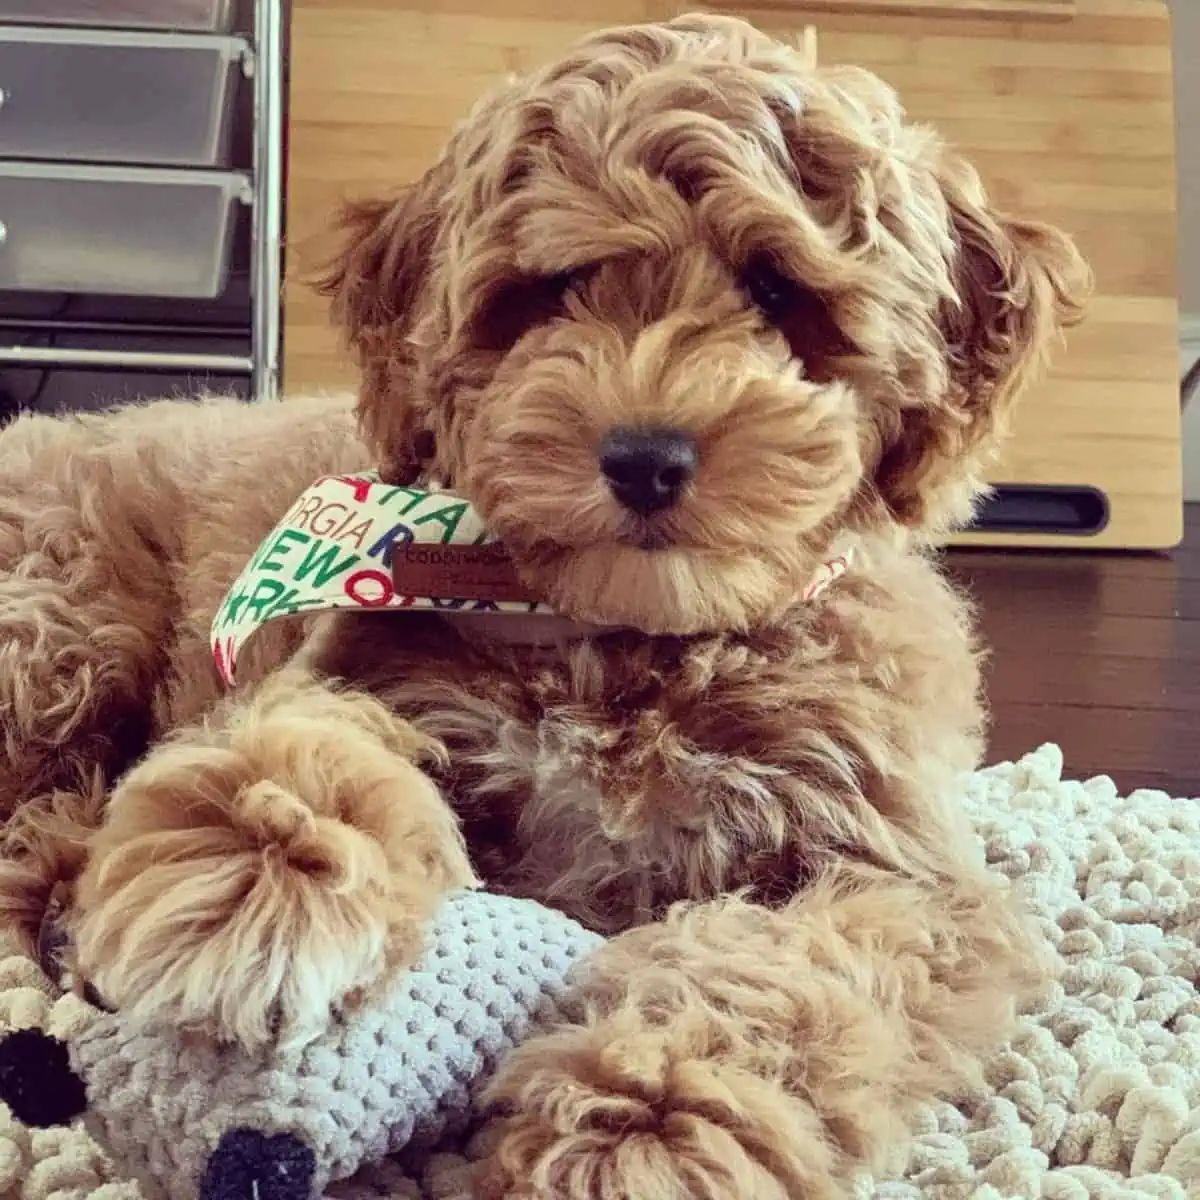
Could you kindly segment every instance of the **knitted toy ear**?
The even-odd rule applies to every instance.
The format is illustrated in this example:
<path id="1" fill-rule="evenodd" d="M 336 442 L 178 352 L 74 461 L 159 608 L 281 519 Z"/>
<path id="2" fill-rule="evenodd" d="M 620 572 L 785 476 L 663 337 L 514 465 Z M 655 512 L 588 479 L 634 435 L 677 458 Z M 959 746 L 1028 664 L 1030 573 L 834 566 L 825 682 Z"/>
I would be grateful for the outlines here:
<path id="1" fill-rule="evenodd" d="M 0 1097 L 9 1107 L 16 1118 L 28 1126 L 45 1128 L 67 1124 L 87 1110 L 87 1097 L 84 1083 L 72 1068 L 66 1043 L 34 1028 L 10 1032 L 0 1042 Z"/>
<path id="2" fill-rule="evenodd" d="M 314 1151 L 298 1137 L 289 1133 L 267 1135 L 251 1128 L 236 1128 L 225 1133 L 209 1159 L 200 1188 L 200 1200 L 309 1200 L 316 1167 Z"/>

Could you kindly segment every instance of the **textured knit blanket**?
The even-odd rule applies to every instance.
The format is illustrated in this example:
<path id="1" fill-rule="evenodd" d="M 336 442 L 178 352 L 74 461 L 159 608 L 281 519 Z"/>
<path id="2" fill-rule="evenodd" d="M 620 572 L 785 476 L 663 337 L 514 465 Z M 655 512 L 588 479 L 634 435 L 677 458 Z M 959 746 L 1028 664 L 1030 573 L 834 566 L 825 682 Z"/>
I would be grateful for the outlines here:
<path id="1" fill-rule="evenodd" d="M 1060 751 L 1048 745 L 1016 764 L 1002 764 L 969 778 L 963 795 L 994 869 L 1023 883 L 1064 966 L 1061 981 L 1024 1017 L 1016 1038 L 990 1065 L 986 1092 L 929 1110 L 917 1134 L 903 1179 L 861 1182 L 855 1200 L 1075 1200 L 1129 1198 L 1200 1200 L 1200 803 L 1144 790 L 1122 799 L 1109 779 L 1064 782 Z M 137 1186 L 114 1178 L 98 1151 L 79 1129 L 31 1132 L 17 1125 L 0 1105 L 0 1200 L 138 1200 Z M 386 1163 L 329 1193 L 347 1200 L 467 1200 L 468 1163 L 487 1146 L 488 1130 L 419 1161 Z M 0 962 L 0 1025 L 67 1029 L 80 1018 L 73 999 L 54 1000 L 48 983 L 30 960 L 12 956 Z"/>

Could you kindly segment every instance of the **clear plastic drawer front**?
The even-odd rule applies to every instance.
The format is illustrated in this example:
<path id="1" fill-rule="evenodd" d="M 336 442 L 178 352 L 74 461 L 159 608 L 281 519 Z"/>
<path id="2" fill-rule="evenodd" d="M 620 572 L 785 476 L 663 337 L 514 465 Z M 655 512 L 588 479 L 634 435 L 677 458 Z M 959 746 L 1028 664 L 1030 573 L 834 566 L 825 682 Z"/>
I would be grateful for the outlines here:
<path id="1" fill-rule="evenodd" d="M 191 166 L 228 165 L 235 91 L 247 45 L 239 38 L 196 35 L 0 27 L 0 157 Z"/>
<path id="2" fill-rule="evenodd" d="M 227 32 L 233 25 L 235 13 L 234 0 L 0 0 L 0 20 L 15 22 L 213 32 Z"/>
<path id="3" fill-rule="evenodd" d="M 0 290 L 15 290 L 215 298 L 227 282 L 233 231 L 241 204 L 249 201 L 249 185 L 244 175 L 229 173 L 0 162 Z"/>

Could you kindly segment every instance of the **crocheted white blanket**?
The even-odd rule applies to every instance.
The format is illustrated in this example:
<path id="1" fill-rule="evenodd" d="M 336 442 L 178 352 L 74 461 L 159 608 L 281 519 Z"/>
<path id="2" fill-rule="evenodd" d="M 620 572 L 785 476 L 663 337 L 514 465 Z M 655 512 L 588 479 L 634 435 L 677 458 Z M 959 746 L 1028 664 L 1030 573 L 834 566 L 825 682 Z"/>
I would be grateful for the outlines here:
<path id="1" fill-rule="evenodd" d="M 1062 755 L 1046 745 L 1020 762 L 983 770 L 967 782 L 965 800 L 995 869 L 1024 882 L 1064 966 L 1061 983 L 1026 1017 L 1015 1041 L 989 1066 L 989 1090 L 956 1106 L 941 1105 L 927 1113 L 902 1180 L 861 1182 L 856 1200 L 1119 1200 L 1194 1200 L 1200 1192 L 1200 803 L 1144 790 L 1122 799 L 1108 779 L 1069 783 L 1061 778 Z M 79 1129 L 30 1132 L 16 1124 L 0 1104 L 0 1200 L 138 1200 L 136 1185 L 112 1180 L 100 1153 Z M 406 1166 L 388 1163 L 331 1192 L 342 1200 L 466 1200 L 465 1167 L 480 1145 Z M 30 960 L 12 956 L 0 963 L 0 1025 L 57 1027 L 72 1021 L 70 1001 L 53 1002 L 48 985 Z"/>

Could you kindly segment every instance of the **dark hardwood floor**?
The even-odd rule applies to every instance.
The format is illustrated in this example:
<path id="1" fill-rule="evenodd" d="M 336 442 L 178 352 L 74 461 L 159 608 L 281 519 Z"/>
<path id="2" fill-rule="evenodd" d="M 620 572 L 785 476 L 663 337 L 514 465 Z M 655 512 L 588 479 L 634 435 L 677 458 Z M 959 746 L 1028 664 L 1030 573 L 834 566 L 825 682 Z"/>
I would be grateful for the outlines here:
<path id="1" fill-rule="evenodd" d="M 988 761 L 1014 758 L 1048 740 L 1062 745 L 1070 777 L 1111 774 L 1123 792 L 1150 786 L 1181 796 L 1200 797 L 1200 505 L 1188 505 L 1184 545 L 1170 554 L 1002 553 L 988 550 L 956 549 L 948 557 L 953 576 L 976 598 L 983 634 L 991 652 L 987 681 L 993 721 Z"/>

